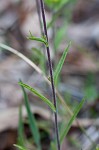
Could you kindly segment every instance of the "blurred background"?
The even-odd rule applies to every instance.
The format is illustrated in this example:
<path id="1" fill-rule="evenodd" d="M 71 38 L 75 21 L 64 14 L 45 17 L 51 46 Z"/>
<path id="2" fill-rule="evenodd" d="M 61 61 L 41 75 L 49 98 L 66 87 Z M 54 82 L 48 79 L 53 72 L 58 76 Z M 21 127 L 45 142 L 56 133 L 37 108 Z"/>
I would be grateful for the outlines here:
<path id="1" fill-rule="evenodd" d="M 78 124 L 74 121 L 66 139 L 64 141 L 62 146 L 62 150 L 95 150 L 94 146 L 99 144 L 99 74 L 99 0 L 61 0 L 45 0 L 45 6 L 47 23 L 49 40 L 50 46 L 51 56 L 53 63 L 54 70 L 64 50 L 68 45 L 71 40 L 71 45 L 60 75 L 59 80 L 58 78 L 57 88 L 72 111 L 73 111 L 79 102 L 86 96 L 86 101 L 83 107 L 78 115 Z M 46 83 L 43 77 L 24 61 L 17 56 L 7 51 L 0 48 L 0 150 L 13 150 L 17 149 L 12 145 L 17 142 L 18 134 L 18 118 L 19 106 L 24 103 L 23 100 L 23 95 L 21 89 L 18 84 L 19 79 L 30 85 L 34 87 L 44 94 L 47 97 L 51 99 L 51 89 Z M 37 42 L 28 40 L 29 30 L 34 36 L 41 37 L 43 31 L 42 27 L 42 23 L 39 22 L 41 18 L 38 15 L 39 9 L 36 4 L 36 0 L 0 0 L 0 42 L 9 46 L 15 49 L 23 54 L 30 59 L 49 77 L 48 64 L 46 54 L 46 50 L 42 44 Z M 53 131 L 51 125 L 52 120 L 50 116 L 50 110 L 35 96 L 28 91 L 27 91 L 29 98 L 31 106 L 32 111 L 35 116 L 40 131 L 42 148 L 44 150 L 49 150 L 50 141 L 54 138 Z M 24 131 L 27 138 L 27 146 L 30 149 L 34 149 L 31 140 L 31 134 L 30 130 L 28 126 L 26 110 L 23 105 L 23 113 Z M 70 118 L 70 115 L 66 109 L 58 101 L 59 113 L 59 123 L 61 126 L 61 119 L 65 122 Z M 83 131 L 80 130 L 79 125 L 82 127 Z"/>

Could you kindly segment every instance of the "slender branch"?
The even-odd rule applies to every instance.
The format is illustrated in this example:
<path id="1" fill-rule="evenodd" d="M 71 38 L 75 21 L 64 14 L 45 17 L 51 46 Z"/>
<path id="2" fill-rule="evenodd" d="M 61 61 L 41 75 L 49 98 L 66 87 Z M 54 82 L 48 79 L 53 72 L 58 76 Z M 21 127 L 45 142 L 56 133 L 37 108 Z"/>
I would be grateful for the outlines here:
<path id="1" fill-rule="evenodd" d="M 55 121 L 55 129 L 56 133 L 57 145 L 57 150 L 60 150 L 60 144 L 59 135 L 58 126 L 58 122 L 57 115 L 58 117 L 57 106 L 56 97 L 54 84 L 53 77 L 53 72 L 51 59 L 50 54 L 49 44 L 48 46 L 46 46 L 47 53 L 49 66 L 50 74 L 51 81 L 52 91 L 53 97 L 54 105 L 56 109 L 56 112 L 54 113 Z M 42 15 L 43 24 L 44 28 L 44 33 L 46 37 L 47 41 L 48 43 L 48 40 L 47 28 L 45 14 L 44 4 L 43 0 L 40 0 L 41 9 Z"/>

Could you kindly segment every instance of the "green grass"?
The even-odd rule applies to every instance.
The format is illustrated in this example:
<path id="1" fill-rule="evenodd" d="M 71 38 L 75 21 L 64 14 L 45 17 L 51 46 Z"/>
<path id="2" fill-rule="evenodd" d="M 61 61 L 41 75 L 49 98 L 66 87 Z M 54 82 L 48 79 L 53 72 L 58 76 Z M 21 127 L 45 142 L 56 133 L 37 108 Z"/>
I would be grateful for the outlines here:
<path id="1" fill-rule="evenodd" d="M 66 125 L 65 121 L 63 121 L 61 126 L 60 129 L 60 133 L 59 131 L 60 135 L 60 142 L 62 146 L 62 144 L 64 139 L 67 135 L 71 127 L 73 122 L 81 109 L 85 101 L 85 97 L 78 105 L 74 111 L 74 112 L 72 116 L 71 118 L 70 116 L 70 119 L 68 123 Z M 52 150 L 56 150 L 55 146 L 55 142 L 52 142 L 51 144 Z"/>
<path id="2" fill-rule="evenodd" d="M 22 104 L 19 109 L 19 120 L 18 133 L 18 145 L 25 147 L 23 146 L 25 146 L 25 142 L 24 129 L 23 119 L 22 114 Z"/>
<path id="3" fill-rule="evenodd" d="M 23 86 L 21 84 L 21 86 L 23 93 L 24 97 L 24 101 L 28 116 L 29 122 L 30 127 L 33 138 L 33 139 L 35 142 L 37 146 L 38 150 L 41 150 L 40 137 L 39 129 L 38 129 L 36 121 L 34 116 L 31 111 L 29 102 L 28 97 L 25 90 Z"/>

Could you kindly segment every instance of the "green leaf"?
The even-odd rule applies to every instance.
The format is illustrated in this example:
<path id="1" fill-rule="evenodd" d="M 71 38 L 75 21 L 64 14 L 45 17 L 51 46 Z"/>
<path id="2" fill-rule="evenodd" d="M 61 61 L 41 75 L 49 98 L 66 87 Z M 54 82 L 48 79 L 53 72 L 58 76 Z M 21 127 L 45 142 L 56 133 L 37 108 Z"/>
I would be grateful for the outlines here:
<path id="1" fill-rule="evenodd" d="M 65 34 L 66 29 L 66 25 L 64 26 L 58 30 L 57 31 L 55 37 L 55 42 L 54 40 L 55 46 L 56 51 L 58 49 L 61 42 Z"/>
<path id="2" fill-rule="evenodd" d="M 67 47 L 64 51 L 60 60 L 58 64 L 54 73 L 54 82 L 56 86 L 57 80 L 57 79 L 60 73 L 65 60 L 70 46 L 71 44 L 71 42 L 70 42 Z"/>
<path id="3" fill-rule="evenodd" d="M 75 110 L 73 115 L 70 119 L 68 123 L 69 124 L 67 124 L 63 122 L 60 129 L 59 134 L 60 132 L 60 143 L 61 145 L 68 132 L 72 124 L 76 117 L 83 105 L 85 101 L 85 97 L 80 103 Z M 56 141 L 52 141 L 51 144 L 51 148 L 52 150 L 56 150 L 56 146 L 55 145 Z"/>
<path id="4" fill-rule="evenodd" d="M 62 143 L 70 128 L 77 115 L 81 109 L 85 101 L 85 97 L 80 103 L 75 110 L 73 115 L 70 119 L 70 120 L 67 125 L 67 127 L 63 122 L 62 127 L 60 133 L 60 141 L 61 145 Z M 64 126 L 64 127 L 63 128 L 63 126 Z"/>
<path id="5" fill-rule="evenodd" d="M 33 36 L 31 32 L 30 31 L 30 35 L 27 37 L 28 39 L 40 42 L 44 44 L 48 47 L 48 43 L 46 37 L 45 36 L 41 38 Z"/>
<path id="6" fill-rule="evenodd" d="M 26 84 L 25 84 L 22 82 L 18 82 L 20 86 L 21 85 L 23 87 L 24 87 L 30 91 L 44 101 L 55 113 L 56 111 L 56 110 L 53 104 L 51 104 L 53 103 L 49 101 L 51 100 L 49 100 L 41 94 L 36 90 L 30 86 Z"/>
<path id="7" fill-rule="evenodd" d="M 22 146 L 25 146 L 24 139 L 25 139 L 24 134 L 24 126 L 22 120 L 22 106 L 20 106 L 19 111 L 19 120 L 18 133 L 18 144 Z"/>
<path id="8" fill-rule="evenodd" d="M 33 138 L 39 150 L 41 150 L 40 137 L 39 131 L 37 126 L 35 118 L 31 111 L 29 102 L 28 97 L 25 91 L 24 86 L 20 84 L 21 85 L 24 97 L 25 106 L 27 111 L 29 122 L 30 127 Z"/>
<path id="9" fill-rule="evenodd" d="M 20 150 L 28 150 L 26 149 L 22 146 L 15 144 L 13 145 L 16 147 Z"/>

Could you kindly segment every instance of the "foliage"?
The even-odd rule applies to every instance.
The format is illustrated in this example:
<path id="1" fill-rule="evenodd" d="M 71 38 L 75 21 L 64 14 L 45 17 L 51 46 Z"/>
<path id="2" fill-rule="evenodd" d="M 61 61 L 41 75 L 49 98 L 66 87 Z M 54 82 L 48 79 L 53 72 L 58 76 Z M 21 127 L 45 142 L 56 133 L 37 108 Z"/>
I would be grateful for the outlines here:
<path id="1" fill-rule="evenodd" d="M 57 111 L 58 110 L 54 107 L 56 106 L 48 99 L 38 91 L 34 88 L 20 81 L 18 84 L 21 86 L 23 93 L 25 106 L 27 111 L 29 121 L 29 125 L 30 127 L 33 139 L 36 145 L 38 150 L 41 150 L 40 135 L 40 133 L 37 125 L 36 120 L 34 116 L 31 111 L 29 102 L 27 94 L 25 90 L 25 88 L 32 92 L 34 94 L 38 97 L 51 108 L 55 115 Z M 70 128 L 77 115 L 81 109 L 85 101 L 85 99 L 83 99 L 79 104 L 74 111 L 74 112 L 70 118 L 69 122 L 66 124 L 65 124 L 64 120 L 60 129 L 60 143 L 62 144 L 63 141 L 69 131 Z M 22 109 L 20 106 L 19 121 L 19 126 L 18 137 L 19 135 L 18 141 L 19 141 L 17 145 L 15 145 L 18 149 L 22 150 L 26 150 L 24 140 L 25 139 L 24 134 L 24 127 L 22 121 Z M 62 68 L 68 52 L 71 43 L 70 42 L 64 51 L 60 60 L 59 61 L 53 74 L 54 84 L 56 85 L 58 78 Z M 58 16 L 59 11 L 67 4 L 71 1 L 67 0 L 61 0 L 63 1 L 57 0 L 45 0 L 45 2 L 51 9 L 53 8 L 56 13 L 56 16 Z M 0 43 L 0 47 L 1 47 L 15 53 L 17 55 L 26 61 L 33 67 L 41 74 L 43 75 L 43 71 L 40 70 L 35 64 L 31 65 L 31 61 L 23 55 L 21 53 L 17 52 L 13 49 L 8 47 L 8 46 L 1 44 Z M 61 42 L 61 40 L 64 36 L 65 28 L 61 28 L 56 34 L 55 36 L 54 43 L 57 50 Z M 48 48 L 49 46 L 46 36 L 38 37 L 33 36 L 31 32 L 30 31 L 30 35 L 28 37 L 29 40 L 31 40 L 39 42 L 43 44 Z M 38 58 L 42 57 L 42 59 L 44 59 L 44 55 L 42 53 L 39 49 L 40 48 L 33 48 L 32 50 L 36 52 L 38 56 Z M 52 150 L 55 150 L 56 148 L 55 143 L 52 142 L 51 144 Z M 95 91 L 91 88 L 88 93 L 90 94 L 86 96 L 88 96 L 91 95 L 92 91 Z M 57 17 L 53 18 L 52 17 L 51 23 L 54 22 L 55 21 Z M 46 79 L 48 78 L 44 76 L 45 80 Z M 99 149 L 97 146 L 96 150 L 98 150 Z M 93 94 L 94 95 L 96 96 L 97 95 Z M 49 24 L 51 25 L 53 24 Z M 55 139 L 54 141 L 56 141 Z M 50 81 L 51 83 L 51 80 Z"/>
<path id="2" fill-rule="evenodd" d="M 31 111 L 29 103 L 28 97 L 23 86 L 20 84 L 21 85 L 24 97 L 24 100 L 27 112 L 29 120 L 29 123 L 32 135 L 35 142 L 38 148 L 38 150 L 41 150 L 40 139 L 40 137 L 39 130 L 38 130 L 35 118 Z"/>
<path id="3" fill-rule="evenodd" d="M 18 148 L 20 150 L 28 150 L 24 147 L 16 144 L 13 145 Z"/>
<path id="4" fill-rule="evenodd" d="M 37 41 L 43 43 L 48 47 L 48 43 L 45 36 L 42 36 L 42 38 L 33 36 L 31 32 L 30 33 L 30 34 L 27 38 L 30 40 Z"/>
<path id="5" fill-rule="evenodd" d="M 68 123 L 66 125 L 65 121 L 63 121 L 60 128 L 60 133 L 59 131 L 60 135 L 60 141 L 61 145 L 64 139 L 68 133 L 71 126 L 77 115 L 81 109 L 85 101 L 85 97 L 79 104 L 74 111 L 74 112 L 70 119 Z M 55 141 L 54 143 L 52 142 L 51 144 L 52 150 L 55 150 Z"/>
<path id="6" fill-rule="evenodd" d="M 54 78 L 53 76 L 54 80 L 54 82 L 56 85 L 58 77 L 63 65 L 67 55 L 70 45 L 70 42 L 67 47 L 64 51 L 62 56 L 58 64 L 54 73 Z"/>
<path id="7" fill-rule="evenodd" d="M 62 143 L 70 128 L 77 115 L 81 109 L 85 101 L 85 99 L 83 99 L 80 103 L 75 110 L 73 115 L 70 119 L 70 120 L 67 125 L 66 127 L 66 124 L 65 126 L 63 121 L 62 127 L 60 133 L 60 142 Z M 64 126 L 64 127 L 63 129 L 63 124 Z"/>
<path id="8" fill-rule="evenodd" d="M 25 146 L 25 142 L 24 129 L 23 121 L 22 114 L 22 106 L 20 106 L 19 111 L 19 120 L 18 133 L 18 145 L 23 146 Z"/>
<path id="9" fill-rule="evenodd" d="M 26 88 L 32 92 L 34 94 L 44 101 L 54 112 L 56 111 L 54 105 L 49 101 L 51 100 L 49 100 L 41 94 L 39 93 L 41 92 L 39 92 L 30 86 L 26 84 L 22 83 L 24 82 L 19 82 L 19 86 L 20 84 L 21 86 Z"/>

